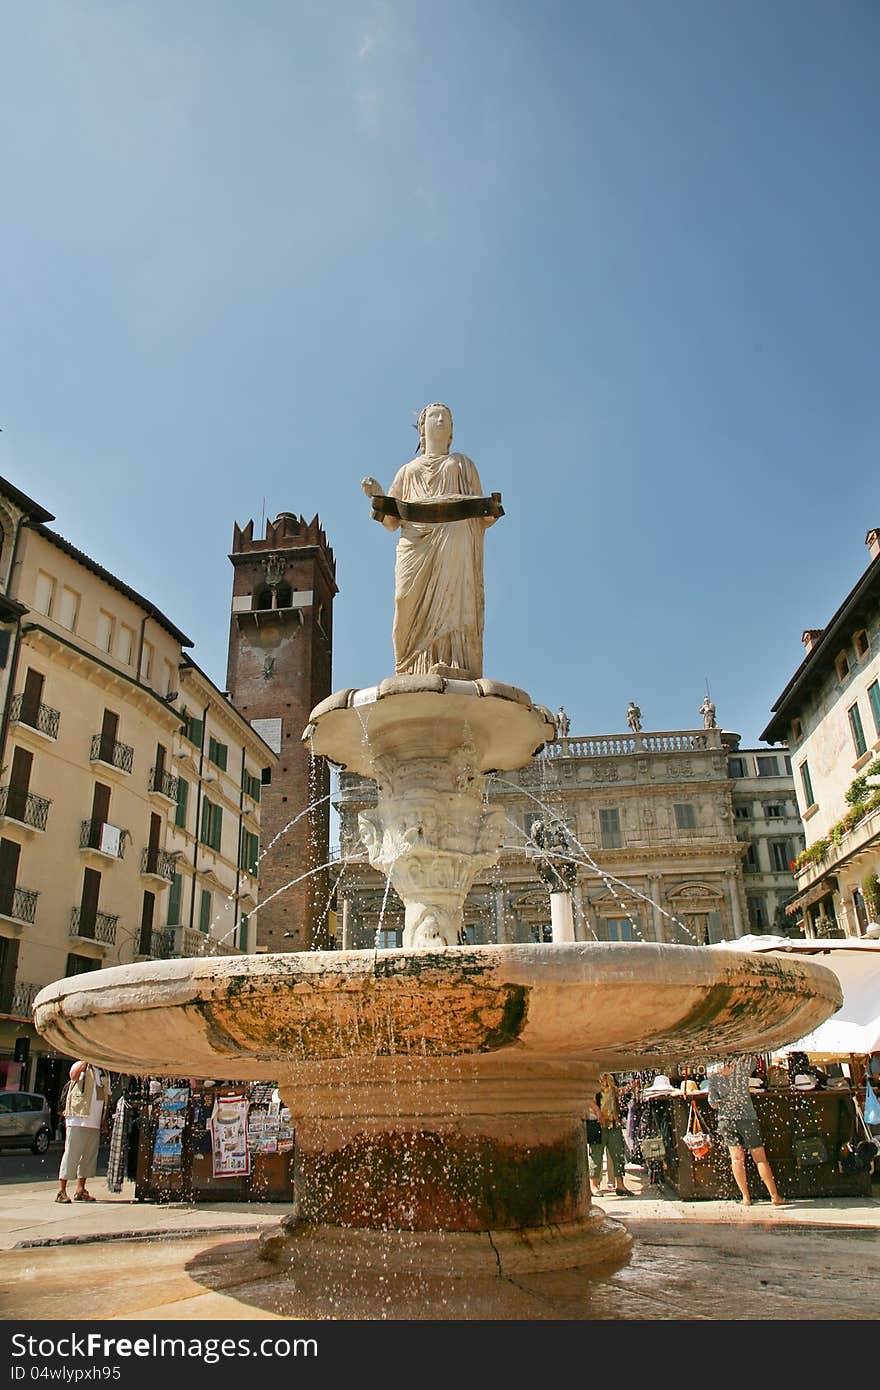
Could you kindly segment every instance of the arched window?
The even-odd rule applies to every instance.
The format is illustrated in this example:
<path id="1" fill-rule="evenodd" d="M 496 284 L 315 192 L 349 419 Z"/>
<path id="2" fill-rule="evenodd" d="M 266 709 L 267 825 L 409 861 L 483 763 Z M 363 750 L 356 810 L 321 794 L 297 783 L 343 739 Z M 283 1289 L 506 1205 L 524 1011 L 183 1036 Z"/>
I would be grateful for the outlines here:
<path id="1" fill-rule="evenodd" d="M 283 583 L 278 586 L 276 604 L 277 608 L 286 608 L 291 606 L 292 596 L 291 585 Z"/>
<path id="2" fill-rule="evenodd" d="M 263 587 L 254 591 L 253 596 L 253 610 L 272 608 L 272 596 L 271 589 L 267 587 Z"/>

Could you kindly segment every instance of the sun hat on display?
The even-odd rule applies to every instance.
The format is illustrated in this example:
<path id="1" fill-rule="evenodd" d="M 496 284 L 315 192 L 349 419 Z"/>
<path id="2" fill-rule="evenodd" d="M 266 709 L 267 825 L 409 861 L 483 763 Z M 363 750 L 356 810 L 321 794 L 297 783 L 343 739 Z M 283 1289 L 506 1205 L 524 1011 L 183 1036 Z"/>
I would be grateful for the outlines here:
<path id="1" fill-rule="evenodd" d="M 666 1075 L 658 1074 L 646 1089 L 643 1094 L 647 1097 L 681 1095 L 681 1089 L 672 1086 L 670 1079 Z"/>

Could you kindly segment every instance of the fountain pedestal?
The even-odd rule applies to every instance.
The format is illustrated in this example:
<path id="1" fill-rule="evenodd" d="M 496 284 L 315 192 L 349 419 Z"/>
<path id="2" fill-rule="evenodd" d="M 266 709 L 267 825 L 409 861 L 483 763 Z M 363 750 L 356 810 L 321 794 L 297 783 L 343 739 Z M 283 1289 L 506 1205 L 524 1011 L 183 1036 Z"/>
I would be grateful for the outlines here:
<path id="1" fill-rule="evenodd" d="M 314 709 L 303 737 L 314 751 L 346 769 L 374 779 L 379 787 L 376 809 L 359 814 L 359 831 L 371 864 L 387 877 L 405 905 L 403 947 L 456 946 L 462 939 L 464 901 L 478 873 L 497 862 L 505 834 L 504 813 L 489 807 L 485 798 L 485 772 L 519 768 L 555 734 L 555 719 L 545 707 L 534 705 L 525 691 L 490 680 L 461 680 L 429 675 L 393 677 L 365 690 L 337 692 Z"/>

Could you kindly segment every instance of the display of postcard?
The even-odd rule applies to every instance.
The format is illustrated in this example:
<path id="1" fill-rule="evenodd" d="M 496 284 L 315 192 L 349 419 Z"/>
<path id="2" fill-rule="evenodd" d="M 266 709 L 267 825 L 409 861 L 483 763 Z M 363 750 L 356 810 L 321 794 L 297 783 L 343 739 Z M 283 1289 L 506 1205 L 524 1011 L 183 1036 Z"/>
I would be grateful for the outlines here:
<path id="1" fill-rule="evenodd" d="M 189 1087 L 171 1087 L 164 1090 L 160 1109 L 168 1111 L 178 1111 L 185 1110 L 189 1099 Z"/>

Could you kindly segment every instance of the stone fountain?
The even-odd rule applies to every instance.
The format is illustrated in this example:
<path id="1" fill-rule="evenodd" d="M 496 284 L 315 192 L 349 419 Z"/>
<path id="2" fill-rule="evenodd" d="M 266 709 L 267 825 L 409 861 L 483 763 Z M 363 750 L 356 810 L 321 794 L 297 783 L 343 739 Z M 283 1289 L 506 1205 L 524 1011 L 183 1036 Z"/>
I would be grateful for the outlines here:
<path id="1" fill-rule="evenodd" d="M 395 674 L 374 686 L 334 694 L 314 710 L 304 734 L 314 753 L 378 781 L 378 806 L 359 820 L 370 862 L 387 876 L 405 905 L 404 948 L 150 962 L 102 970 L 50 985 L 35 1000 L 35 1026 L 60 1050 L 124 1072 L 276 1080 L 296 1123 L 294 1210 L 264 1251 L 290 1268 L 369 1268 L 460 1276 L 603 1266 L 627 1258 L 628 1232 L 591 1205 L 585 1148 L 584 1106 L 600 1071 L 667 1066 L 674 1060 L 771 1049 L 809 1032 L 841 1005 L 837 978 L 815 963 L 708 947 L 560 941 L 544 945 L 461 946 L 462 905 L 476 874 L 498 859 L 503 825 L 484 797 L 486 773 L 522 766 L 555 735 L 556 719 L 521 689 L 482 677 L 482 535 L 503 513 L 498 495 L 483 497 L 475 466 L 465 455 L 450 454 L 451 414 L 436 404 L 420 416 L 421 452 L 384 493 L 374 479 L 363 480 L 377 521 L 400 534 L 396 564 Z"/>

